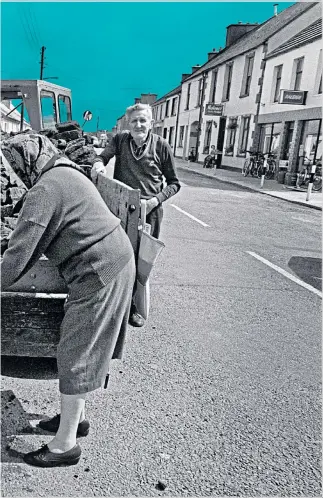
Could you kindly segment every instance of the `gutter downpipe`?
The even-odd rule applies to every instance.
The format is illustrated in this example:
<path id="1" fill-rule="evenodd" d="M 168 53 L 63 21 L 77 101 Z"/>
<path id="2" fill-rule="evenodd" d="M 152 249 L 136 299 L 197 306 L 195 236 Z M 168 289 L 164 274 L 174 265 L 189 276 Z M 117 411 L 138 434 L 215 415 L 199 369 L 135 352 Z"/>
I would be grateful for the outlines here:
<path id="1" fill-rule="evenodd" d="M 266 63 L 265 56 L 266 58 L 267 46 L 267 39 L 264 43 L 264 49 L 263 51 L 265 54 L 264 58 L 262 59 L 263 65 L 261 76 L 261 83 L 258 94 L 259 96 L 256 112 L 255 119 L 255 126 L 258 126 L 258 121 L 260 110 L 261 101 L 263 86 L 265 71 Z M 256 149 L 258 153 L 259 152 L 260 138 L 260 132 L 259 134 L 258 141 Z"/>
<path id="2" fill-rule="evenodd" d="M 204 106 L 205 91 L 206 85 L 207 71 L 204 71 L 203 74 L 202 79 L 203 77 L 203 83 L 201 100 L 199 116 L 199 121 L 197 133 L 197 137 L 195 158 L 195 162 L 198 162 L 198 155 L 199 155 L 198 151 L 200 143 L 201 127 L 203 114 Z"/>

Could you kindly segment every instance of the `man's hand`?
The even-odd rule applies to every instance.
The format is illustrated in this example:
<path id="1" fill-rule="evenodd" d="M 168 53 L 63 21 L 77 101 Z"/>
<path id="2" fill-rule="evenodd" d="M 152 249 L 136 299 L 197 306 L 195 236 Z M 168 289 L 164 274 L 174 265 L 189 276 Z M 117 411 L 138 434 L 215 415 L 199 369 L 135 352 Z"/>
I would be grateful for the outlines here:
<path id="1" fill-rule="evenodd" d="M 159 205 L 159 201 L 156 197 L 152 197 L 152 198 L 146 201 L 146 213 L 149 214 L 153 209 Z"/>
<path id="2" fill-rule="evenodd" d="M 105 167 L 102 161 L 95 161 L 93 165 L 91 171 L 91 178 L 94 184 L 96 184 L 99 172 L 100 173 L 105 173 L 106 171 Z"/>

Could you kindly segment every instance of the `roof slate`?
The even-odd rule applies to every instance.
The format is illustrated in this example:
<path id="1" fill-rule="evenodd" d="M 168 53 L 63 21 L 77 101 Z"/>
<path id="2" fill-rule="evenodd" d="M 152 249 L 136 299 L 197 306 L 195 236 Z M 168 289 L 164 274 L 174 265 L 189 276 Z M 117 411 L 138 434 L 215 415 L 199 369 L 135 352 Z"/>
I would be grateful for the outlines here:
<path id="1" fill-rule="evenodd" d="M 276 56 L 282 53 L 290 51 L 296 48 L 305 44 L 310 43 L 322 37 L 322 19 L 319 19 L 313 23 L 281 45 L 271 52 L 267 54 L 266 59 Z"/>
<path id="2" fill-rule="evenodd" d="M 154 107 L 155 105 L 160 103 L 168 98 L 181 92 L 181 84 L 174 89 L 169 92 L 163 96 L 161 97 L 153 103 L 152 102 L 151 107 Z"/>

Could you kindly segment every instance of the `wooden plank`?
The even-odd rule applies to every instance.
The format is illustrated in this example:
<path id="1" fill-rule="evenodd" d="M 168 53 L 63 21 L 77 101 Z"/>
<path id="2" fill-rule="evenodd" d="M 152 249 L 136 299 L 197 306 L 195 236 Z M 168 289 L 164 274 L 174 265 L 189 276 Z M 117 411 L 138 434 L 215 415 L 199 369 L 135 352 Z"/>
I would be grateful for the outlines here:
<path id="1" fill-rule="evenodd" d="M 24 293 L 14 292 L 16 293 L 4 292 L 1 298 L 1 355 L 53 357 L 56 357 L 56 347 L 59 340 L 60 332 L 60 326 L 64 316 L 64 309 L 65 295 L 45 296 L 40 294 Z"/>
<path id="2" fill-rule="evenodd" d="M 137 255 L 138 245 L 138 229 L 140 209 L 140 191 L 132 188 L 118 181 L 109 178 L 103 174 L 98 175 L 97 187 L 103 199 L 113 214 L 121 220 L 121 224 L 129 237 L 135 253 Z"/>

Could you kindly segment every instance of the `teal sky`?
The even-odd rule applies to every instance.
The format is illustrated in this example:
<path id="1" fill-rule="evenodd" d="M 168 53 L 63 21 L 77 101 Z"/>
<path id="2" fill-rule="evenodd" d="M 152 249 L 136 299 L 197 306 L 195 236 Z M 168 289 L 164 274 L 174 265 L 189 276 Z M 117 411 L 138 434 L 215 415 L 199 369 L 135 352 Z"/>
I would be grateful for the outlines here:
<path id="1" fill-rule="evenodd" d="M 55 76 L 60 79 L 49 81 L 72 89 L 73 118 L 82 123 L 83 110 L 90 109 L 93 113 L 93 120 L 85 125 L 85 130 L 95 131 L 98 117 L 100 129 L 111 129 L 127 107 L 133 104 L 134 98 L 148 92 L 155 93 L 160 97 L 180 84 L 181 74 L 191 72 L 191 65 L 206 63 L 208 51 L 225 46 L 226 26 L 238 22 L 260 23 L 273 16 L 273 2 L 161 2 L 128 2 L 32 2 L 1 2 L 1 66 L 3 79 L 38 79 L 40 74 L 40 48 L 45 45 L 46 66 L 44 76 Z M 294 3 L 279 3 L 278 12 Z"/>

